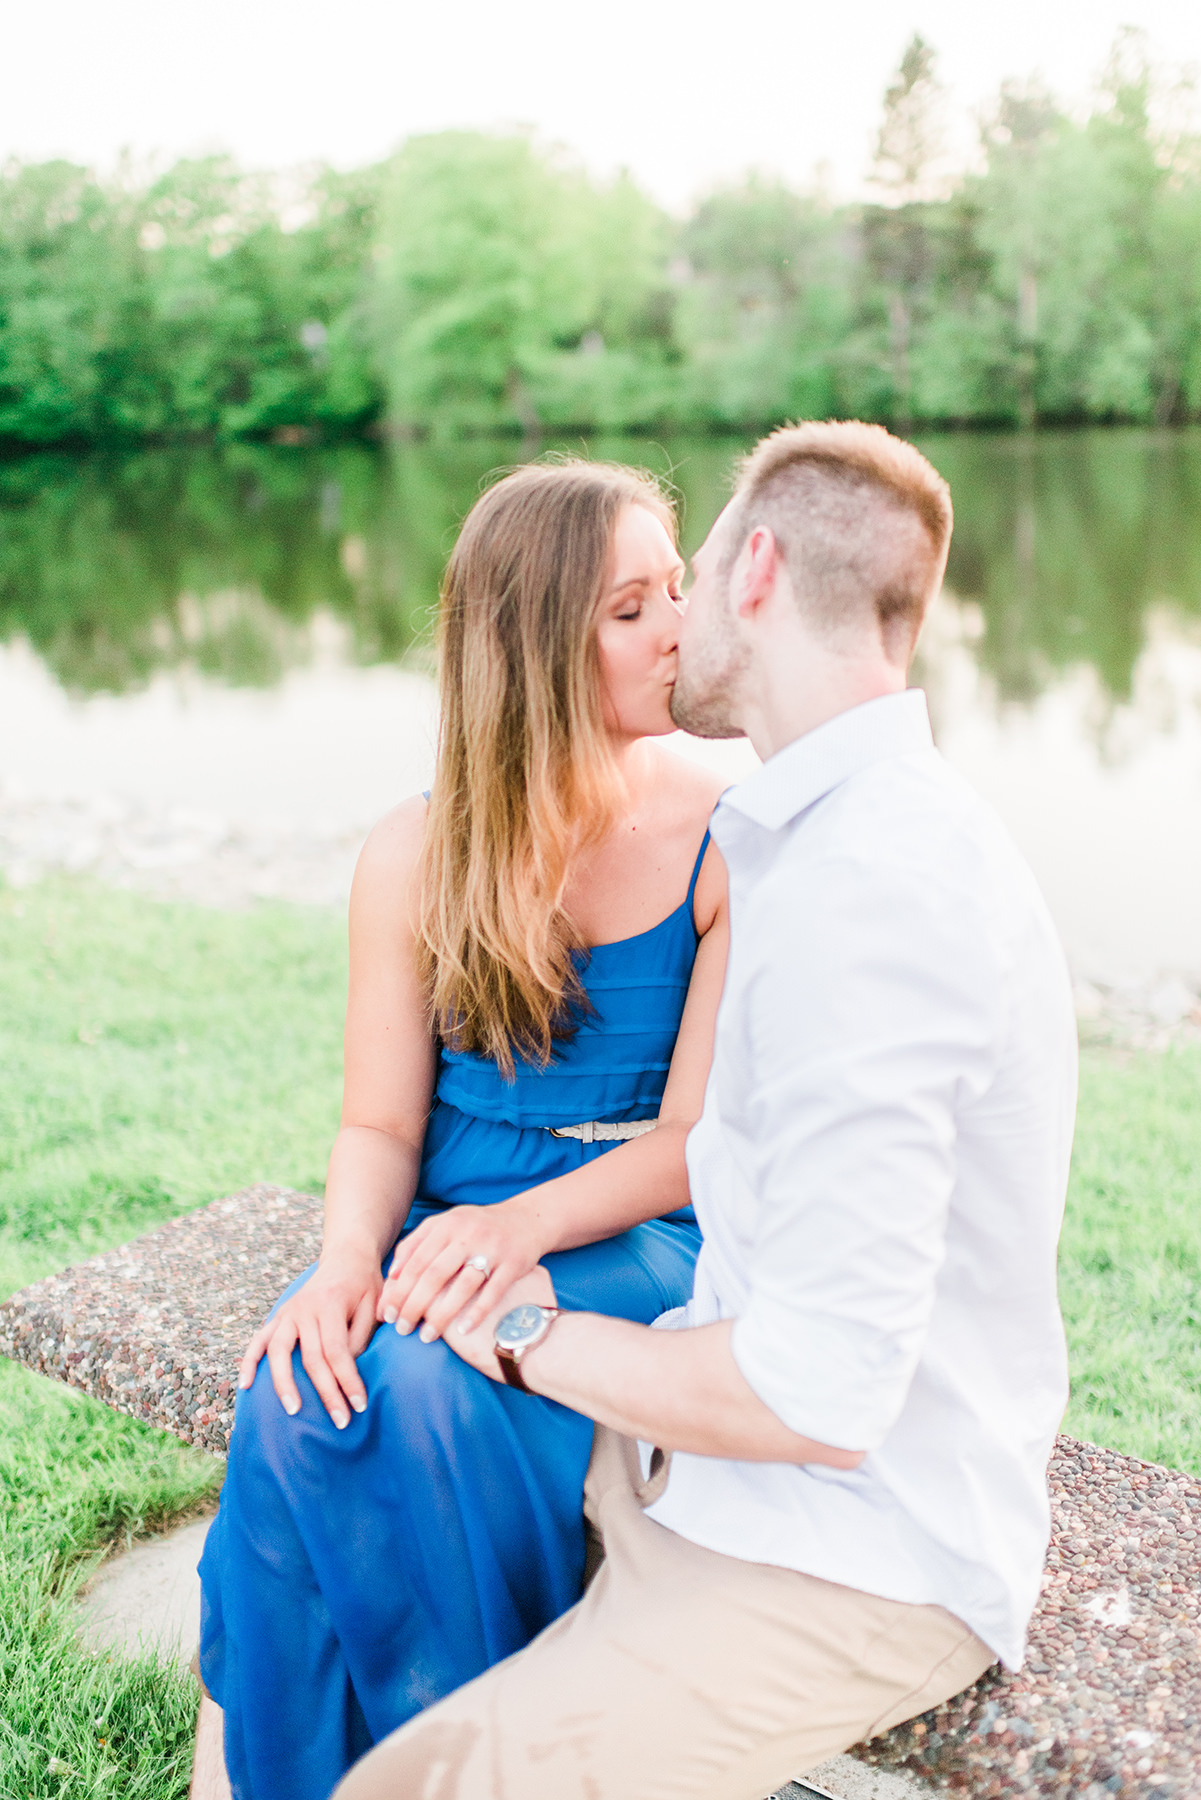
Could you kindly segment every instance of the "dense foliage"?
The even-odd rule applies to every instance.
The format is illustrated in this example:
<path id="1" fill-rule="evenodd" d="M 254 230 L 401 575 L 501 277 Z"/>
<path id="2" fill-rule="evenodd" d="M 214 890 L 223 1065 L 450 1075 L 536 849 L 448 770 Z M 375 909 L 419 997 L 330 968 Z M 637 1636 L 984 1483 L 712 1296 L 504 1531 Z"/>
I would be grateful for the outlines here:
<path id="1" fill-rule="evenodd" d="M 290 208 L 272 183 L 240 173 L 223 159 L 180 163 L 146 188 L 121 178 L 108 182 L 66 163 L 8 167 L 0 184 L 0 437 L 31 444 L 128 437 L 263 433 L 299 424 L 320 428 L 358 424 L 379 405 L 363 311 L 364 268 L 370 258 L 377 177 L 317 174 Z"/>
<path id="2" fill-rule="evenodd" d="M 873 174 L 877 203 L 840 206 L 760 176 L 708 195 L 685 220 L 670 218 L 625 177 L 602 183 L 526 136 L 451 132 L 411 139 L 388 163 L 344 176 L 324 169 L 285 180 L 244 174 L 221 158 L 184 162 L 146 183 L 125 168 L 108 180 L 70 164 L 12 165 L 0 174 L 0 440 L 19 446 L 187 436 L 305 438 L 360 431 L 387 417 L 395 429 L 423 434 L 752 428 L 792 415 L 856 414 L 895 422 L 1117 419 L 1162 423 L 1201 415 L 1201 136 L 1170 125 L 1171 111 L 1135 36 L 1120 39 L 1090 118 L 1070 118 L 1040 88 L 1006 85 L 983 129 L 979 168 L 952 180 L 940 175 L 941 94 L 930 48 L 915 38 L 886 96 Z"/>

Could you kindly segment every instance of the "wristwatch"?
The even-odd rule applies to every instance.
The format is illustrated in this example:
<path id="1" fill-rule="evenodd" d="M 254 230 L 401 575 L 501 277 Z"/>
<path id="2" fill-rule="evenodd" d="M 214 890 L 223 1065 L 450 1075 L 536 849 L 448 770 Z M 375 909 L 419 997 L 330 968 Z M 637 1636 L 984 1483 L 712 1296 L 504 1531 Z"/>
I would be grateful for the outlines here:
<path id="1" fill-rule="evenodd" d="M 506 1384 L 526 1393 L 533 1393 L 522 1376 L 520 1365 L 525 1353 L 544 1338 L 560 1312 L 560 1308 L 528 1303 L 514 1308 L 502 1316 L 495 1329 L 494 1348 Z"/>

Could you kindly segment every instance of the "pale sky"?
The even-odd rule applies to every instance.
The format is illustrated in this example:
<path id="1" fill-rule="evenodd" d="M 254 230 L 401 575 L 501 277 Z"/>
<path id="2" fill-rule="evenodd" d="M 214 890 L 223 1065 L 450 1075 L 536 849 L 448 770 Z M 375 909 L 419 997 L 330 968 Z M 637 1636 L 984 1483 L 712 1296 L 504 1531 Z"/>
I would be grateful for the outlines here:
<path id="1" fill-rule="evenodd" d="M 241 0 L 0 0 L 0 154 L 34 158 L 58 155 L 109 166 L 122 147 L 155 159 L 223 147 L 252 167 L 282 167 L 317 158 L 347 166 L 381 157 L 408 134 L 451 126 L 494 127 L 522 123 L 570 147 L 600 174 L 624 165 L 659 198 L 678 208 L 707 186 L 756 166 L 802 182 L 824 161 L 838 195 L 856 192 L 869 162 L 882 91 L 912 30 L 919 29 L 937 47 L 965 149 L 970 140 L 969 116 L 1010 76 L 1039 72 L 1060 96 L 1085 102 L 1119 25 L 1144 26 L 1162 63 L 1201 65 L 1201 4 L 1196 0 L 736 0 L 612 0 L 588 6 L 572 0 Z"/>

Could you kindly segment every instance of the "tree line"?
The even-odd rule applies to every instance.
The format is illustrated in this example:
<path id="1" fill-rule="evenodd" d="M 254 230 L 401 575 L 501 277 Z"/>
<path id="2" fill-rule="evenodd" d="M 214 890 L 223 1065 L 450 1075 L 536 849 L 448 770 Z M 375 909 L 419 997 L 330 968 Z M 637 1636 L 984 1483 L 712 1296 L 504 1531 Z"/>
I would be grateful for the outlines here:
<path id="1" fill-rule="evenodd" d="M 1039 85 L 1007 83 L 982 124 L 978 165 L 950 181 L 940 174 L 942 94 L 932 49 L 915 36 L 884 99 L 869 201 L 846 205 L 759 175 L 709 193 L 683 220 L 667 214 L 627 176 L 601 182 L 531 136 L 451 132 L 412 138 L 387 162 L 346 174 L 323 168 L 289 178 L 247 174 L 222 157 L 183 161 L 148 181 L 124 167 L 107 177 L 67 163 L 11 164 L 0 173 L 0 444 L 20 446 L 186 438 L 316 440 L 382 429 L 413 435 L 754 429 L 792 416 L 863 416 L 898 426 L 1122 420 L 1163 424 L 1201 417 L 1201 134 L 1178 123 L 1138 38 L 1120 38 L 1089 116 L 1073 118 Z"/>

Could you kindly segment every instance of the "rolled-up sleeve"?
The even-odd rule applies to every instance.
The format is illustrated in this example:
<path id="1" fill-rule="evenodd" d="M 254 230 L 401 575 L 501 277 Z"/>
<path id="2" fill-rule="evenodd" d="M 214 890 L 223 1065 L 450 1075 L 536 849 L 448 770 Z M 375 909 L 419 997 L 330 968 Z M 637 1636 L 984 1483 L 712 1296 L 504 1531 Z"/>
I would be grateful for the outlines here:
<path id="1" fill-rule="evenodd" d="M 1004 984 L 988 929 L 968 883 L 961 904 L 930 884 L 920 860 L 882 868 L 868 857 L 838 856 L 807 867 L 803 884 L 781 867 L 757 887 L 740 925 L 747 945 L 735 1038 L 741 1060 L 736 1154 L 756 1199 L 748 1261 L 749 1297 L 733 1330 L 733 1355 L 751 1388 L 791 1430 L 834 1447 L 868 1452 L 881 1443 L 902 1410 L 924 1341 L 945 1250 L 947 1211 L 955 1176 L 956 1116 L 989 1082 Z"/>

